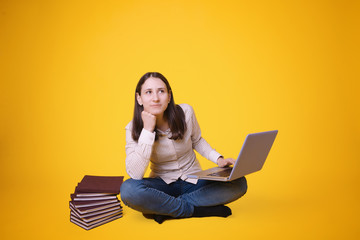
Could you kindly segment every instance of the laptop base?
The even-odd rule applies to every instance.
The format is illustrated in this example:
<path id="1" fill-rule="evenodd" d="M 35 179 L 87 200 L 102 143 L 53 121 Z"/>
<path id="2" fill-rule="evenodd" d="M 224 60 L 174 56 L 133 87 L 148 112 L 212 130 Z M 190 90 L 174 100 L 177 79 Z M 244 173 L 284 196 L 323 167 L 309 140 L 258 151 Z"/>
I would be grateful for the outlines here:
<path id="1" fill-rule="evenodd" d="M 229 181 L 230 174 L 232 169 L 232 167 L 222 167 L 224 168 L 218 167 L 213 167 L 215 168 L 211 168 L 204 171 L 199 171 L 188 175 L 189 178 L 203 179 L 206 180 L 225 181 Z M 221 174 L 221 173 L 227 170 L 228 174 L 225 175 Z"/>

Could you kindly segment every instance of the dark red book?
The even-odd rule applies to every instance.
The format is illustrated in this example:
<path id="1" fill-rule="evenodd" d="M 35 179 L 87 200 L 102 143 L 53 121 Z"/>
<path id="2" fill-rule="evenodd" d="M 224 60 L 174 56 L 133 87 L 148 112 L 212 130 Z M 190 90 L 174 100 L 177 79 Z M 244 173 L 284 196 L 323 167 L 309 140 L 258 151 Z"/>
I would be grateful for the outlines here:
<path id="1" fill-rule="evenodd" d="M 76 188 L 78 187 L 75 188 L 75 192 L 74 194 L 78 197 L 90 197 L 105 196 L 114 195 L 114 193 L 88 193 L 78 192 L 80 191 Z"/>
<path id="2" fill-rule="evenodd" d="M 91 223 L 100 219 L 102 219 L 122 213 L 122 209 L 118 209 L 108 212 L 102 213 L 95 215 L 86 217 L 82 217 L 75 211 L 71 211 L 70 214 L 75 217 L 76 217 L 86 223 Z"/>
<path id="3" fill-rule="evenodd" d="M 72 194 L 70 195 L 71 199 L 71 200 L 76 201 L 85 201 L 98 200 L 102 200 L 117 199 L 117 195 L 113 194 L 113 195 L 94 196 L 79 196 L 76 194 Z"/>
<path id="4" fill-rule="evenodd" d="M 71 204 L 76 208 L 80 208 L 96 206 L 103 205 L 107 205 L 107 204 L 119 202 L 119 200 L 117 199 L 112 199 L 108 200 L 102 200 L 84 201 L 71 201 Z"/>
<path id="5" fill-rule="evenodd" d="M 70 215 L 70 221 L 75 224 L 85 229 L 85 230 L 89 230 L 96 227 L 112 221 L 122 217 L 122 213 L 121 212 L 113 215 L 111 215 L 106 217 L 89 223 L 84 222 L 83 220 L 73 215 Z"/>
<path id="6" fill-rule="evenodd" d="M 120 187 L 123 181 L 124 176 L 99 176 L 85 175 L 82 180 L 78 185 L 76 188 L 76 193 L 110 193 L 119 194 L 120 192 Z"/>
<path id="7" fill-rule="evenodd" d="M 70 205 L 71 212 L 73 212 L 77 217 L 82 218 L 86 218 L 94 216 L 101 214 L 102 214 L 114 211 L 121 211 L 122 209 L 123 208 L 119 205 L 110 207 L 87 213 L 82 213 L 77 209 L 74 207 Z"/>
<path id="8" fill-rule="evenodd" d="M 74 208 L 76 210 L 81 214 L 86 214 L 91 213 L 102 210 L 107 209 L 111 207 L 119 207 L 121 208 L 120 202 L 109 203 L 107 204 L 94 206 L 84 207 L 75 207 L 75 205 L 71 202 L 69 202 L 70 207 Z"/>

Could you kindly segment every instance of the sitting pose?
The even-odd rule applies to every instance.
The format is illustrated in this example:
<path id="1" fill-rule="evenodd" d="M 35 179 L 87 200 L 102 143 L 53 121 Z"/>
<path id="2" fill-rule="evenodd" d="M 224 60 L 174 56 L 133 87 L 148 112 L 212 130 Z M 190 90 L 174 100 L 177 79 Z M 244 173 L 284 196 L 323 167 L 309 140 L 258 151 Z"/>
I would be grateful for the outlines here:
<path id="1" fill-rule="evenodd" d="M 221 182 L 206 180 L 201 180 L 186 178 L 189 174 L 201 170 L 199 162 L 196 158 L 194 150 L 220 167 L 223 167 L 234 164 L 235 160 L 231 158 L 225 158 L 211 147 L 202 137 L 199 125 L 192 107 L 186 104 L 175 105 L 174 96 L 168 81 L 162 74 L 155 72 L 150 72 L 143 75 L 136 86 L 134 115 L 132 120 L 126 127 L 126 171 L 131 178 L 125 181 L 121 187 L 121 198 L 124 204 L 143 213 L 145 217 L 150 217 L 159 223 L 171 218 L 205 217 L 210 216 L 226 217 L 231 215 L 231 209 L 223 205 L 238 199 L 247 192 L 247 183 L 244 177 L 228 182 Z M 151 169 L 150 176 L 145 179 L 144 175 L 149 165 Z"/>

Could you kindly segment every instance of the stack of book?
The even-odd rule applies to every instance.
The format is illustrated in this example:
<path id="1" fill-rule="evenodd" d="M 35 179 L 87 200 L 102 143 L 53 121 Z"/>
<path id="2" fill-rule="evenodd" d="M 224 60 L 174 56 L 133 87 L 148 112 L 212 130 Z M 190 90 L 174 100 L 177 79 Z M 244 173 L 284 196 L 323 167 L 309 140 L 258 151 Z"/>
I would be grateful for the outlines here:
<path id="1" fill-rule="evenodd" d="M 76 187 L 74 193 L 70 195 L 71 199 L 69 203 L 70 209 L 70 221 L 75 224 L 87 230 L 94 228 L 122 217 L 122 207 L 117 196 L 120 192 L 120 187 L 123 181 L 123 176 L 97 176 L 85 175 L 82 180 Z"/>

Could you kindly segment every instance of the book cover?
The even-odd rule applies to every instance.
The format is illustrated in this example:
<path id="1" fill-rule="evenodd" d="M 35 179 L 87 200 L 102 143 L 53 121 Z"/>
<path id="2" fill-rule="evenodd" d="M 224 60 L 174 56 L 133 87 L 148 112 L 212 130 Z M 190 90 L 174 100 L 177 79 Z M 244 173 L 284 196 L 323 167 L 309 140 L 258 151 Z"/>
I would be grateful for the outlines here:
<path id="1" fill-rule="evenodd" d="M 76 194 L 71 194 L 71 196 L 70 194 L 71 200 L 76 201 L 85 201 L 98 200 L 102 200 L 117 199 L 117 196 L 113 194 L 113 195 L 94 196 L 79 196 Z"/>
<path id="2" fill-rule="evenodd" d="M 101 214 L 117 210 L 122 210 L 122 207 L 120 205 L 106 208 L 104 209 L 100 209 L 100 210 L 87 213 L 83 213 L 79 212 L 76 208 L 70 205 L 69 207 L 74 213 L 74 214 L 80 218 L 85 218 Z"/>
<path id="3" fill-rule="evenodd" d="M 87 193 L 83 192 L 85 193 L 79 191 L 76 186 L 74 194 L 78 197 L 94 197 L 103 196 L 114 195 L 114 193 Z"/>
<path id="4" fill-rule="evenodd" d="M 79 208 L 75 207 L 71 201 L 69 202 L 69 206 L 74 208 L 75 209 L 81 214 L 85 214 L 94 212 L 106 209 L 112 207 L 119 207 L 121 208 L 120 202 L 116 202 L 107 204 L 94 206 L 84 207 Z"/>
<path id="5" fill-rule="evenodd" d="M 122 209 L 118 209 L 108 212 L 95 215 L 87 217 L 80 217 L 76 212 L 72 211 L 71 210 L 70 214 L 82 220 L 83 222 L 88 223 L 94 222 L 96 220 L 104 219 L 104 218 L 116 215 L 117 214 L 122 213 Z"/>
<path id="6" fill-rule="evenodd" d="M 122 214 L 119 214 L 105 219 L 96 223 L 88 224 L 85 223 L 79 219 L 73 216 L 70 216 L 70 222 L 71 222 L 81 227 L 86 230 L 89 230 L 107 223 L 122 217 Z"/>
<path id="7" fill-rule="evenodd" d="M 80 193 L 112 193 L 119 194 L 120 192 L 120 187 L 123 181 L 124 176 L 101 176 L 85 175 L 82 180 L 78 185 L 76 189 Z"/>
<path id="8" fill-rule="evenodd" d="M 117 199 L 112 199 L 110 200 L 101 200 L 83 201 L 71 201 L 74 207 L 79 208 L 89 207 L 93 206 L 104 205 L 112 203 L 119 202 L 119 200 Z"/>

